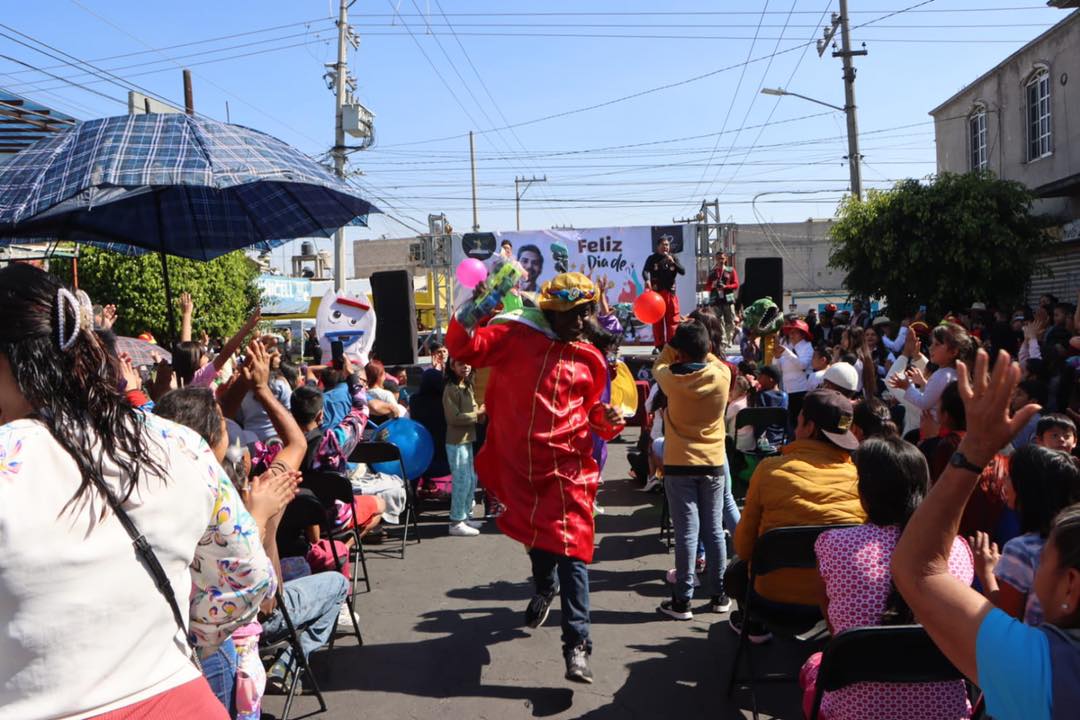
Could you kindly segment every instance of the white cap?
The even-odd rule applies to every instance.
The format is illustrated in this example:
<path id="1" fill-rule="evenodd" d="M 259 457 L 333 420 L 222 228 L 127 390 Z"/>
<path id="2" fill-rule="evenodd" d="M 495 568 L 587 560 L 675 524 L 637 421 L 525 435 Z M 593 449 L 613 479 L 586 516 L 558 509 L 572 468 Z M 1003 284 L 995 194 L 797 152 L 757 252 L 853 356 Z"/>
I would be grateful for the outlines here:
<path id="1" fill-rule="evenodd" d="M 970 309 L 973 310 L 984 311 L 988 310 L 986 304 L 982 302 L 973 302 Z"/>
<path id="2" fill-rule="evenodd" d="M 859 377 L 856 368 L 849 363 L 843 362 L 839 362 L 829 366 L 823 377 L 823 381 L 830 383 L 843 391 L 855 393 L 858 389 Z"/>

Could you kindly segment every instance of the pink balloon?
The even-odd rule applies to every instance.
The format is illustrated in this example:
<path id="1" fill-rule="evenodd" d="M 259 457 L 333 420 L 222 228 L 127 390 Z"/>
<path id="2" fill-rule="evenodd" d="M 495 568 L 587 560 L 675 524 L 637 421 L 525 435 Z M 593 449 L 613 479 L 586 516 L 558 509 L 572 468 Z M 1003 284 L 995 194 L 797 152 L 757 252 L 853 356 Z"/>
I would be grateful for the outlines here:
<path id="1" fill-rule="evenodd" d="M 458 265 L 456 271 L 456 276 L 458 280 L 465 288 L 472 289 L 485 280 L 488 274 L 487 268 L 481 261 L 474 258 L 467 258 Z"/>

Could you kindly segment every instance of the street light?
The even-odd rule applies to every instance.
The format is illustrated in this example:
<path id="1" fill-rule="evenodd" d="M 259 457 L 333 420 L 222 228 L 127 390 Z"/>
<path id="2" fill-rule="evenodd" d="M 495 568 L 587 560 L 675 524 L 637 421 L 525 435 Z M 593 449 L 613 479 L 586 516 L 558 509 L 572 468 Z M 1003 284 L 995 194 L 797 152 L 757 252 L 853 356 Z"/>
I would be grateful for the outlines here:
<path id="1" fill-rule="evenodd" d="M 806 96 L 779 88 L 762 88 L 760 92 L 765 95 L 776 96 L 794 96 L 839 111 L 844 112 L 847 117 L 848 143 L 848 156 L 850 175 L 851 192 L 858 199 L 862 199 L 861 166 L 861 157 L 858 146 L 857 127 L 855 116 L 855 108 L 853 104 L 842 107 Z"/>
<path id="2" fill-rule="evenodd" d="M 763 94 L 773 96 L 793 96 L 834 109 L 841 112 L 846 112 L 846 108 L 829 103 L 796 93 L 785 90 L 781 88 L 764 88 L 759 91 Z"/>

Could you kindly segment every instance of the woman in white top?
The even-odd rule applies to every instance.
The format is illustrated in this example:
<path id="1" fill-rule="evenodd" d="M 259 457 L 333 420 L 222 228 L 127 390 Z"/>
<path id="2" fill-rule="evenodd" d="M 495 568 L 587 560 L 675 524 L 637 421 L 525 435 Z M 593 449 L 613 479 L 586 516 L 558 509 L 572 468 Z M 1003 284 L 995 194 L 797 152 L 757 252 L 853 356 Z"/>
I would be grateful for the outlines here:
<path id="1" fill-rule="evenodd" d="M 88 718 L 121 709 L 133 717 L 228 718 L 192 659 L 189 645 L 198 645 L 204 657 L 215 650 L 234 629 L 254 618 L 260 602 L 273 588 L 273 569 L 259 541 L 259 530 L 204 441 L 188 429 L 140 413 L 126 401 L 116 366 L 94 331 L 92 307 L 85 293 L 70 293 L 55 277 L 20 263 L 0 270 L 0 304 L 6 316 L 0 334 L 0 719 Z M 145 537 L 172 591 L 159 591 L 147 563 L 140 562 L 117 507 Z"/>
<path id="2" fill-rule="evenodd" d="M 949 384 L 957 380 L 956 362 L 959 360 L 970 363 L 975 351 L 974 342 L 963 327 L 954 323 L 944 323 L 934 328 L 931 334 L 932 341 L 929 351 L 929 359 L 937 368 L 928 379 L 922 371 L 915 367 L 909 367 L 904 375 L 894 375 L 890 381 L 890 386 L 904 392 L 904 401 L 922 410 L 935 412 L 940 402 L 941 395 Z"/>
<path id="3" fill-rule="evenodd" d="M 811 336 L 808 324 L 801 320 L 794 320 L 782 328 L 783 340 L 777 345 L 773 364 L 778 366 L 781 372 L 783 389 L 787 394 L 789 414 L 793 422 L 801 412 L 803 398 L 809 389 L 808 377 L 813 357 L 813 347 L 810 340 Z"/>

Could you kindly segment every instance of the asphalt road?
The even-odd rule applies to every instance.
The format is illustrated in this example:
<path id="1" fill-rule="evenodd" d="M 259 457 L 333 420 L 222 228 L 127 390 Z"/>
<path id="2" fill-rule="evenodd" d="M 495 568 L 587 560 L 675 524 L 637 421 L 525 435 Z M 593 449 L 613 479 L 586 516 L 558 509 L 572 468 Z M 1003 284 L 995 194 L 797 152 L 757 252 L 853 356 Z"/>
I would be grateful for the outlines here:
<path id="1" fill-rule="evenodd" d="M 580 685 L 564 680 L 557 601 L 545 626 L 534 631 L 523 626 L 523 612 L 532 593 L 528 560 L 521 545 L 506 538 L 492 525 L 476 538 L 448 537 L 446 506 L 428 505 L 421 523 L 422 543 L 409 545 L 405 559 L 369 554 L 373 592 L 359 596 L 359 607 L 365 644 L 359 647 L 353 637 L 340 635 L 334 650 L 315 653 L 311 659 L 329 706 L 324 719 L 388 718 L 516 720 L 522 718 L 646 719 L 651 718 L 709 719 L 750 717 L 750 693 L 743 688 L 728 699 L 727 682 L 737 642 L 725 616 L 707 612 L 707 597 L 694 601 L 695 618 L 687 623 L 670 620 L 655 610 L 668 593 L 663 574 L 674 561 L 658 537 L 660 496 L 643 494 L 629 477 L 625 442 L 611 445 L 600 501 L 607 513 L 597 517 L 596 558 L 590 568 L 594 685 Z M 757 696 L 762 717 L 801 719 L 799 688 L 792 682 L 759 684 Z M 758 671 L 795 672 L 809 649 L 779 641 L 754 649 Z M 312 696 L 297 697 L 290 717 L 301 717 L 319 709 Z M 263 717 L 274 717 L 284 707 L 281 697 L 266 697 Z"/>

